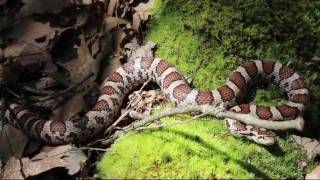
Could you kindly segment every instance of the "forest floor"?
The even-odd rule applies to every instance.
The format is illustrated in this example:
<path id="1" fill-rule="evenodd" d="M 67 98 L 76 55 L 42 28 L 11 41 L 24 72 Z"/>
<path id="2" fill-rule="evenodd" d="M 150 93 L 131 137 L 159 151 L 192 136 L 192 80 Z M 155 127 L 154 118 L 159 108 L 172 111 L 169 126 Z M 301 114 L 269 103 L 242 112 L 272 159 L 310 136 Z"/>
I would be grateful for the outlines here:
<path id="1" fill-rule="evenodd" d="M 265 146 L 232 136 L 223 120 L 210 116 L 205 116 L 190 122 L 168 127 L 125 133 L 113 142 L 109 138 L 111 132 L 117 132 L 115 128 L 84 144 L 58 146 L 47 146 L 30 140 L 22 133 L 6 124 L 1 128 L 0 151 L 3 166 L 1 176 L 9 179 L 26 178 L 47 178 L 86 177 L 142 179 L 158 178 L 209 179 L 225 178 L 240 179 L 266 178 L 279 179 L 287 178 L 302 179 L 318 164 L 320 119 L 320 64 L 320 3 L 301 0 L 294 2 L 285 0 L 277 1 L 261 1 L 255 0 L 231 2 L 222 0 L 215 1 L 171 0 L 137 0 L 131 1 L 111 0 L 107 2 L 97 1 L 85 4 L 59 3 L 50 4 L 50 1 L 27 1 L 21 4 L 21 0 L 6 1 L 0 2 L 0 25 L 0 57 L 1 63 L 0 76 L 2 91 L 1 107 L 5 107 L 6 101 L 18 102 L 27 106 L 45 119 L 56 119 L 71 120 L 87 111 L 95 103 L 98 84 L 114 70 L 126 61 L 140 55 L 149 55 L 168 60 L 172 64 L 190 81 L 192 88 L 207 90 L 215 89 L 224 83 L 230 73 L 240 65 L 253 59 L 266 59 L 280 62 L 291 67 L 304 77 L 310 86 L 311 102 L 304 115 L 306 123 L 303 132 L 293 131 L 277 131 L 276 144 L 272 146 Z M 135 92 L 136 96 L 130 95 L 126 102 L 132 105 L 120 110 L 122 114 L 128 113 L 128 108 L 141 111 L 147 115 L 158 114 L 172 106 L 165 102 L 158 87 L 148 83 L 143 89 Z M 277 87 L 269 85 L 250 90 L 243 101 L 261 105 L 278 105 L 286 102 L 285 97 Z M 166 117 L 150 126 L 178 121 L 187 122 L 194 117 L 192 113 Z M 135 120 L 126 116 L 121 127 Z"/>
<path id="2" fill-rule="evenodd" d="M 152 41 L 157 44 L 156 56 L 167 60 L 176 66 L 187 77 L 192 79 L 192 86 L 200 89 L 211 90 L 219 87 L 237 66 L 250 59 L 269 59 L 292 65 L 296 69 L 309 81 L 313 97 L 311 105 L 307 111 L 313 113 L 306 113 L 306 119 L 314 128 L 305 130 L 307 135 L 318 137 L 316 127 L 319 127 L 319 84 L 315 83 L 319 75 L 319 70 L 310 67 L 308 59 L 310 55 L 315 56 L 315 48 L 307 52 L 300 51 L 297 47 L 302 46 L 313 46 L 309 44 L 299 44 L 296 33 L 302 38 L 313 36 L 313 33 L 300 34 L 299 30 L 308 27 L 312 31 L 318 32 L 318 28 L 309 23 L 318 17 L 307 13 L 311 17 L 305 17 L 301 20 L 300 14 L 291 15 L 296 8 L 300 8 L 302 1 L 297 4 L 282 1 L 271 5 L 278 10 L 272 14 L 264 2 L 252 1 L 238 4 L 225 3 L 221 1 L 212 3 L 208 1 L 177 1 L 158 1 L 157 5 L 153 12 L 152 19 L 147 29 L 145 42 Z M 305 152 L 294 145 L 290 133 L 277 132 L 277 145 L 270 147 L 263 146 L 235 138 L 227 131 L 223 121 L 210 117 L 204 117 L 199 121 L 173 127 L 168 127 L 158 130 L 141 132 L 137 134 L 128 134 L 116 141 L 99 165 L 101 177 L 140 178 L 213 178 L 270 178 L 274 179 L 283 178 L 296 178 L 303 179 L 304 175 L 314 167 L 313 157 L 305 157 Z M 276 87 L 270 86 L 263 89 L 259 89 L 248 97 L 253 103 L 260 105 L 273 105 L 285 102 L 283 96 Z M 287 26 L 294 26 L 294 24 L 279 24 L 272 22 L 273 16 L 281 17 L 280 22 L 305 21 L 303 25 L 297 26 L 294 30 L 281 34 Z M 176 120 L 189 120 L 192 116 L 176 116 L 162 120 L 166 122 Z M 270 34 L 270 29 L 280 33 Z M 301 163 L 306 161 L 306 167 L 301 167 Z M 247 12 L 243 10 L 251 8 Z M 305 9 L 308 13 L 311 9 Z"/>

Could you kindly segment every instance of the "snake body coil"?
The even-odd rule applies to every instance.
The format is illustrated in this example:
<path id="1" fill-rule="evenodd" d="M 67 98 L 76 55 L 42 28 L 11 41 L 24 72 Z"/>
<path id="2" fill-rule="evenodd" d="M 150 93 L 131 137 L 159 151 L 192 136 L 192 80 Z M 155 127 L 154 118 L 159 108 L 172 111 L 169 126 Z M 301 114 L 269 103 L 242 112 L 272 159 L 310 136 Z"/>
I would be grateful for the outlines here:
<path id="1" fill-rule="evenodd" d="M 304 110 L 309 101 L 309 91 L 305 80 L 291 69 L 279 63 L 268 61 L 262 61 L 258 60 L 247 63 L 239 67 L 231 73 L 225 84 L 215 90 L 209 91 L 203 91 L 190 88 L 183 76 L 171 65 L 167 61 L 156 58 L 138 58 L 130 62 L 126 63 L 105 79 L 100 88 L 100 95 L 96 103 L 90 111 L 80 118 L 69 121 L 43 120 L 23 106 L 15 103 L 10 104 L 4 115 L 11 124 L 19 128 L 23 129 L 26 134 L 32 138 L 48 144 L 59 144 L 74 143 L 84 141 L 93 136 L 105 128 L 113 122 L 114 117 L 118 112 L 124 98 L 128 92 L 142 83 L 150 79 L 158 84 L 162 91 L 169 101 L 180 106 L 196 104 L 202 104 L 221 105 L 226 108 L 241 113 L 251 114 L 263 120 L 282 120 L 299 116 Z M 237 105 L 236 100 L 240 99 L 250 85 L 254 84 L 262 79 L 271 81 L 285 91 L 288 97 L 288 103 L 277 106 L 258 106 L 250 104 L 245 104 Z M 246 136 L 260 143 L 266 144 L 271 143 L 272 139 L 271 131 L 261 128 L 249 126 L 233 120 L 228 119 L 227 123 L 231 132 L 240 136 Z"/>

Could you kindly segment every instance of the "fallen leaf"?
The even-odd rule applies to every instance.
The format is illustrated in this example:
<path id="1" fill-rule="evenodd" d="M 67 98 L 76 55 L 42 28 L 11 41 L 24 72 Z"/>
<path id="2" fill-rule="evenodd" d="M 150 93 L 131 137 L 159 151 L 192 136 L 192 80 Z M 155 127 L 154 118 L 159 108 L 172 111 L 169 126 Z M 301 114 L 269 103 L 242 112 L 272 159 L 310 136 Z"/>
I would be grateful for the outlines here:
<path id="1" fill-rule="evenodd" d="M 31 20 L 25 20 L 15 26 L 12 31 L 6 35 L 9 38 L 17 40 L 17 41 L 22 43 L 26 43 L 30 46 L 34 46 L 39 49 L 37 51 L 41 50 L 45 52 L 45 48 L 51 40 L 57 36 L 59 34 L 65 30 L 58 27 L 53 27 L 47 22 L 48 23 L 43 23 Z"/>
<path id="2" fill-rule="evenodd" d="M 22 0 L 22 1 L 25 5 L 21 11 L 25 12 L 26 14 L 39 13 L 56 13 L 60 11 L 61 11 L 61 9 L 67 6 L 70 6 L 72 1 L 58 0 L 53 1 L 49 0 L 40 0 L 42 1 L 34 0 Z"/>
<path id="3" fill-rule="evenodd" d="M 141 32 L 140 31 L 139 29 L 142 21 L 140 17 L 139 13 L 135 13 L 134 15 L 133 13 L 133 18 L 132 25 L 133 29 L 137 32 Z"/>
<path id="4" fill-rule="evenodd" d="M 23 152 L 28 142 L 28 137 L 21 131 L 17 129 L 11 125 L 7 124 L 5 124 L 2 129 L 1 134 L 2 135 L 0 138 L 0 149 L 1 159 L 5 162 L 13 156 L 17 157 L 18 158 L 22 157 Z"/>
<path id="5" fill-rule="evenodd" d="M 149 0 L 145 3 L 142 2 L 140 3 L 136 6 L 133 8 L 136 12 L 147 11 L 149 11 L 153 9 L 154 7 L 155 1 L 153 0 Z"/>
<path id="6" fill-rule="evenodd" d="M 67 121 L 76 118 L 79 112 L 86 111 L 87 106 L 85 100 L 84 101 L 84 96 L 86 92 L 81 92 L 79 93 L 78 93 L 73 96 L 63 105 L 54 110 L 51 117 L 52 120 L 57 120 L 62 121 L 60 120 Z"/>
<path id="7" fill-rule="evenodd" d="M 107 14 L 107 15 L 112 16 L 115 10 L 116 6 L 117 5 L 119 0 L 110 0 L 108 5 Z"/>
<path id="8" fill-rule="evenodd" d="M 79 150 L 75 151 L 72 151 L 68 153 L 70 154 L 63 159 L 66 161 L 67 161 L 66 169 L 68 169 L 68 173 L 69 175 L 73 175 L 79 172 L 80 170 L 83 166 L 87 160 L 87 156 L 86 155 L 83 151 Z"/>
<path id="9" fill-rule="evenodd" d="M 41 173 L 57 167 L 62 167 L 66 166 L 66 162 L 62 159 L 53 157 L 48 157 L 45 159 L 40 160 L 36 161 L 33 161 L 28 158 L 22 158 L 20 162 L 20 160 L 15 158 L 16 157 L 11 157 L 4 167 L 3 178 L 4 179 L 22 179 L 26 178 L 30 176 L 34 176 Z"/>
<path id="10" fill-rule="evenodd" d="M 105 31 L 108 32 L 109 32 L 114 28 L 121 24 L 128 24 L 129 22 L 123 19 L 115 17 L 105 17 L 104 21 L 105 27 Z"/>
<path id="11" fill-rule="evenodd" d="M 150 90 L 148 91 L 136 91 L 129 95 L 129 99 L 131 103 L 130 108 L 130 109 L 135 112 L 130 114 L 139 114 L 145 117 L 150 115 L 153 106 L 158 105 L 164 102 L 164 98 L 163 95 L 158 93 L 154 90 Z"/>
<path id="12" fill-rule="evenodd" d="M 26 45 L 24 44 L 12 44 L 12 45 L 5 47 L 7 48 L 1 49 L 0 47 L 0 57 L 6 58 L 15 57 L 19 56 L 24 48 L 25 48 Z"/>
<path id="13" fill-rule="evenodd" d="M 139 29 L 142 23 L 146 22 L 150 18 L 151 14 L 151 12 L 150 12 L 154 6 L 154 1 L 152 0 L 150 0 L 145 3 L 139 3 L 136 7 L 132 8 L 136 11 L 135 12 L 133 15 L 132 26 L 136 31 L 136 32 L 140 32 L 140 29 Z"/>
<path id="14" fill-rule="evenodd" d="M 50 147 L 44 147 L 41 152 L 32 158 L 32 159 L 25 157 L 20 160 L 13 157 L 11 157 L 4 167 L 4 171 L 3 176 L 4 179 L 21 179 L 40 174 L 54 168 L 61 167 L 68 169 L 68 174 L 73 175 L 77 173 L 81 168 L 87 159 L 86 155 L 79 148 L 69 145 L 62 145 L 64 146 Z"/>
<path id="15" fill-rule="evenodd" d="M 150 57 L 152 58 L 154 57 L 154 53 L 156 46 L 156 44 L 154 42 L 150 41 L 143 46 L 141 46 L 136 42 L 127 43 L 124 47 L 126 50 L 126 54 L 128 58 L 128 61 L 138 58 L 146 57 Z"/>
<path id="16" fill-rule="evenodd" d="M 51 157 L 60 158 L 64 160 L 64 166 L 67 170 L 68 168 L 68 173 L 69 175 L 73 175 L 77 173 L 81 168 L 83 166 L 87 159 L 87 157 L 84 152 L 80 149 L 74 146 L 70 145 L 61 145 L 63 146 L 58 146 L 53 148 L 51 147 L 44 147 L 43 151 L 36 156 L 31 159 L 34 160 L 42 160 Z"/>

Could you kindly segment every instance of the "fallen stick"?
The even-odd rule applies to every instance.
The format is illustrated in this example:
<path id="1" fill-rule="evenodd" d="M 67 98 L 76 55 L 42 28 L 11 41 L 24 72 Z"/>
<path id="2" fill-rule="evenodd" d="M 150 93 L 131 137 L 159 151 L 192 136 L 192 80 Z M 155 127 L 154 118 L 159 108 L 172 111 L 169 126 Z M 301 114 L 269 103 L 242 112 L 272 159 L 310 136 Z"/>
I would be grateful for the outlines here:
<path id="1" fill-rule="evenodd" d="M 303 118 L 299 116 L 300 117 L 294 118 L 296 119 L 281 121 L 274 121 L 262 120 L 249 114 L 244 114 L 238 113 L 231 111 L 223 111 L 220 107 L 216 107 L 208 105 L 189 105 L 191 106 L 177 107 L 168 109 L 159 114 L 152 116 L 147 117 L 128 126 L 125 130 L 134 130 L 147 124 L 151 123 L 155 120 L 165 117 L 174 115 L 179 114 L 191 112 L 201 112 L 201 113 L 215 116 L 219 118 L 229 118 L 240 121 L 246 124 L 253 125 L 268 129 L 277 130 L 282 130 L 295 129 L 301 131 L 303 130 L 304 122 Z"/>
<path id="2" fill-rule="evenodd" d="M 111 143 L 122 134 L 131 130 L 135 131 L 139 131 L 149 129 L 155 129 L 170 126 L 176 125 L 183 124 L 196 120 L 197 118 L 202 116 L 196 116 L 190 120 L 184 121 L 175 121 L 171 123 L 154 126 L 146 126 L 148 125 L 156 120 L 173 115 L 194 112 L 200 112 L 206 115 L 212 115 L 219 118 L 229 118 L 240 121 L 246 124 L 253 125 L 268 129 L 277 130 L 284 130 L 295 129 L 301 131 L 303 130 L 304 122 L 303 118 L 299 116 L 295 119 L 282 121 L 274 121 L 262 120 L 249 114 L 244 114 L 238 113 L 231 111 L 226 111 L 222 108 L 208 105 L 188 105 L 190 106 L 178 107 L 170 108 L 156 115 L 146 117 L 141 120 L 135 122 L 117 131 L 110 137 L 107 139 L 99 141 L 104 145 L 108 145 Z"/>

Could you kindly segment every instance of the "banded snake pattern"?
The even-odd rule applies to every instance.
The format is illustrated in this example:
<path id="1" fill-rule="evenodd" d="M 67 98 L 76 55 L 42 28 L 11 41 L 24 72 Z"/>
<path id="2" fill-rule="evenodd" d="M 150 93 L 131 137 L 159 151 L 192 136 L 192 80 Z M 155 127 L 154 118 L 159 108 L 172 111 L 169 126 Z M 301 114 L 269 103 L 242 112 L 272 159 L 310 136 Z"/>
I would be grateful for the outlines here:
<path id="1" fill-rule="evenodd" d="M 195 104 L 199 105 L 206 104 L 215 105 L 241 113 L 251 114 L 261 119 L 277 121 L 300 116 L 309 102 L 310 97 L 308 86 L 304 79 L 291 69 L 277 62 L 256 60 L 242 65 L 232 72 L 224 84 L 215 90 L 207 91 L 203 91 L 191 88 L 183 76 L 178 72 L 176 68 L 166 61 L 158 58 L 153 58 L 146 57 L 142 58 L 137 58 L 125 64 L 117 69 L 108 77 L 104 81 L 101 85 L 99 92 L 99 98 L 93 107 L 82 117 L 68 121 L 48 120 L 41 119 L 35 114 L 22 105 L 14 103 L 10 104 L 5 112 L 5 117 L 8 122 L 21 129 L 30 137 L 36 140 L 49 144 L 55 144 L 78 143 L 89 139 L 112 123 L 115 116 L 116 116 L 125 97 L 129 92 L 140 84 L 150 79 L 158 84 L 167 99 L 178 106 L 192 105 Z M 269 80 L 282 89 L 287 95 L 288 99 L 288 103 L 277 106 L 259 106 L 251 104 L 237 104 L 249 87 L 261 80 Z M 243 136 L 262 144 L 272 144 L 274 141 L 274 134 L 269 130 L 244 124 L 238 121 L 227 119 L 226 123 L 231 133 L 237 136 Z"/>

